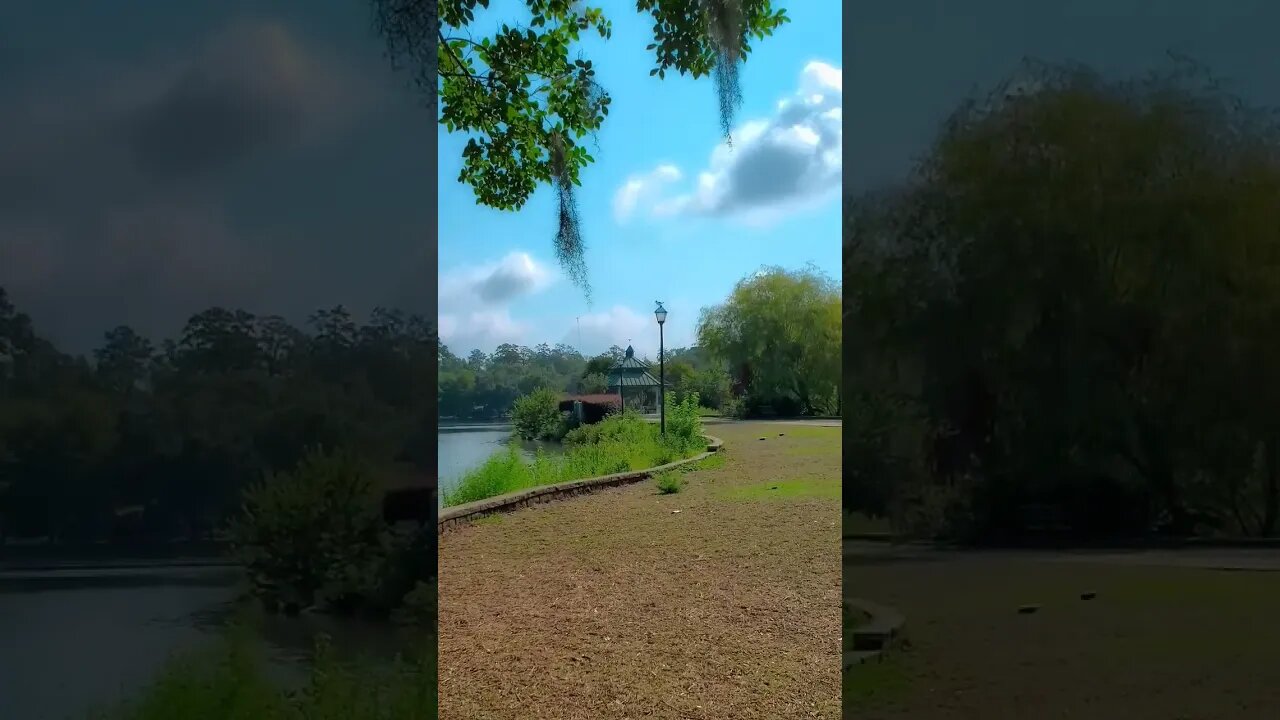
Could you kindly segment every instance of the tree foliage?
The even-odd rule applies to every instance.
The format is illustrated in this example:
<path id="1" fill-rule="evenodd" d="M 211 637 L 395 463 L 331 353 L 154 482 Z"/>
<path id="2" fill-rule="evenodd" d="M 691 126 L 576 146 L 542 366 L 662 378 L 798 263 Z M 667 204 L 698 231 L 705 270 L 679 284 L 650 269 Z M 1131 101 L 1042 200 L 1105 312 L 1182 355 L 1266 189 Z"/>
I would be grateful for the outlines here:
<path id="1" fill-rule="evenodd" d="M 4 299 L 0 304 L 0 344 L 7 348 L 0 381 L 0 487 L 0 533 L 66 541 L 133 540 L 210 535 L 238 510 L 241 490 L 269 472 L 290 472 L 312 447 L 351 452 L 367 463 L 370 480 L 410 473 L 428 479 L 436 466 L 431 434 L 438 408 L 431 390 L 437 340 L 428 321 L 390 309 L 377 310 L 362 324 L 341 307 L 315 313 L 306 331 L 277 318 L 215 307 L 192 316 L 178 337 L 156 346 L 125 325 L 109 331 L 91 362 L 62 352 L 39 336 L 30 320 Z"/>
<path id="2" fill-rule="evenodd" d="M 841 323 L 839 286 L 813 267 L 793 272 L 780 268 L 766 268 L 740 281 L 724 304 L 703 310 L 697 329 L 699 345 L 712 356 L 727 363 L 739 391 L 755 406 L 767 405 L 784 414 L 839 413 L 841 379 Z"/>
<path id="3" fill-rule="evenodd" d="M 457 356 L 446 346 L 441 345 L 439 367 L 439 402 L 441 417 L 464 420 L 493 420 L 503 418 L 510 413 L 517 398 L 541 388 L 572 394 L 598 394 L 608 392 L 607 377 L 609 370 L 623 357 L 625 350 L 616 346 L 597 356 L 587 359 L 570 346 L 541 344 L 532 348 L 503 343 L 490 354 L 475 349 L 464 359 Z M 668 381 L 672 383 L 671 392 L 681 399 L 687 392 L 697 391 L 708 407 L 717 408 L 726 400 L 729 392 L 728 376 L 723 364 L 715 362 L 695 347 L 668 350 Z M 687 364 L 693 371 L 692 375 L 671 376 L 672 368 L 678 363 Z"/>
<path id="4" fill-rule="evenodd" d="M 437 8 L 436 0 L 372 0 L 376 25 L 395 64 L 409 66 L 433 108 L 439 100 L 439 121 L 448 131 L 468 134 L 459 181 L 473 188 L 478 203 L 502 210 L 519 210 L 540 184 L 551 184 L 558 194 L 556 248 L 558 259 L 573 281 L 589 293 L 574 187 L 581 185 L 581 171 L 594 160 L 582 143 L 603 125 L 612 98 L 596 80 L 595 66 L 575 51 L 585 32 L 609 40 L 613 27 L 602 9 L 570 0 L 523 0 L 529 15 L 525 23 L 502 23 L 490 34 L 477 34 L 477 10 L 488 10 L 489 0 L 447 0 Z M 636 11 L 654 18 L 654 66 L 649 74 L 664 77 L 669 70 L 696 78 L 715 74 L 724 134 L 728 138 L 734 112 L 742 102 L 737 69 L 750 53 L 750 39 L 763 39 L 788 20 L 784 10 L 774 9 L 771 0 L 636 0 Z"/>
<path id="5" fill-rule="evenodd" d="M 569 429 L 565 426 L 563 413 L 559 410 L 559 394 L 547 388 L 539 388 L 528 394 L 517 398 L 512 409 L 512 422 L 516 435 L 526 440 L 558 439 Z"/>
<path id="6" fill-rule="evenodd" d="M 968 101 L 953 115 L 908 184 L 861 197 L 848 208 L 844 258 L 845 318 L 852 335 L 845 366 L 849 382 L 848 498 L 871 512 L 894 514 L 905 523 L 922 518 L 953 533 L 990 537 L 1054 523 L 1085 533 L 1212 530 L 1267 535 L 1276 532 L 1280 437 L 1274 414 L 1280 364 L 1280 135 L 1270 117 L 1222 93 L 1201 69 L 1181 62 L 1173 71 L 1137 81 L 1113 82 L 1083 68 L 1028 65 L 988 97 Z"/>

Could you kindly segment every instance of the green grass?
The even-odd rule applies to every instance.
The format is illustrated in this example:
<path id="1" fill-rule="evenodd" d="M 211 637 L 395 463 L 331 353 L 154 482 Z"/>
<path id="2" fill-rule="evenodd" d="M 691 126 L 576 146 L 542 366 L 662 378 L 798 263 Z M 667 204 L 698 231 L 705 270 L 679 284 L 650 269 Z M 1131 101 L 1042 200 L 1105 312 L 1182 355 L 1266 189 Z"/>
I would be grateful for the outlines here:
<path id="1" fill-rule="evenodd" d="M 689 472 L 719 469 L 724 467 L 726 462 L 726 451 L 722 449 L 695 463 L 680 467 L 681 472 Z"/>
<path id="2" fill-rule="evenodd" d="M 702 452 L 706 448 L 694 416 L 693 439 L 670 432 L 664 440 L 657 426 L 632 415 L 607 418 L 596 425 L 586 426 L 570 434 L 566 452 L 561 455 L 552 455 L 539 451 L 531 463 L 524 462 L 515 444 L 497 453 L 462 479 L 454 490 L 445 492 L 443 502 L 446 507 L 498 496 L 525 489 L 574 480 L 645 469 L 661 465 Z"/>
<path id="3" fill-rule="evenodd" d="M 768 431 L 761 434 L 767 437 L 778 437 L 781 432 L 781 439 L 803 439 L 808 440 L 815 439 L 826 440 L 838 443 L 842 440 L 842 429 L 838 427 L 830 427 L 793 424 L 779 424 L 769 426 Z"/>
<path id="4" fill-rule="evenodd" d="M 399 660 L 388 663 L 338 663 L 324 642 L 318 643 L 315 661 L 305 685 L 296 691 L 283 688 L 267 677 L 249 635 L 243 630 L 231 630 L 214 649 L 173 658 L 151 685 L 135 699 L 92 715 L 97 720 L 345 720 L 405 718 L 410 720 L 436 718 L 437 688 L 434 638 L 424 638 L 423 646 L 431 649 L 418 661 Z"/>
<path id="5" fill-rule="evenodd" d="M 722 411 L 700 406 L 698 409 L 698 415 L 701 417 L 719 417 Z"/>
<path id="6" fill-rule="evenodd" d="M 901 654 L 889 653 L 879 660 L 853 666 L 845 670 L 842 675 L 842 702 L 846 708 L 856 708 L 872 703 L 882 704 L 895 702 L 904 697 L 910 688 L 910 677 Z"/>
<path id="7" fill-rule="evenodd" d="M 726 488 L 721 491 L 727 499 L 749 501 L 791 500 L 810 499 L 839 499 L 841 495 L 840 483 L 829 480 L 793 479 L 766 482 Z"/>

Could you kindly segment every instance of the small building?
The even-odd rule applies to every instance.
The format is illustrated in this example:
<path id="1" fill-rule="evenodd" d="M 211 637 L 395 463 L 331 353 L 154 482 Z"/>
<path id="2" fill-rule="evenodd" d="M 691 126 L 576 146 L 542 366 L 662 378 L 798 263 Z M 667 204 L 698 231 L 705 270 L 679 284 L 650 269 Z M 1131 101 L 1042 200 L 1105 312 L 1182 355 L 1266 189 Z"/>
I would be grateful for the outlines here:
<path id="1" fill-rule="evenodd" d="M 621 402 L 617 394 L 587 394 L 585 395 L 570 395 L 563 398 L 559 405 L 560 411 L 573 413 L 581 424 L 592 424 L 600 421 L 607 415 L 621 409 Z"/>
<path id="2" fill-rule="evenodd" d="M 627 400 L 631 399 L 631 406 L 644 410 L 657 409 L 660 383 L 651 373 L 649 364 L 635 357 L 633 348 L 629 345 L 626 349 L 624 357 L 610 369 L 607 382 L 610 394 L 615 395 L 623 407 L 627 407 Z"/>

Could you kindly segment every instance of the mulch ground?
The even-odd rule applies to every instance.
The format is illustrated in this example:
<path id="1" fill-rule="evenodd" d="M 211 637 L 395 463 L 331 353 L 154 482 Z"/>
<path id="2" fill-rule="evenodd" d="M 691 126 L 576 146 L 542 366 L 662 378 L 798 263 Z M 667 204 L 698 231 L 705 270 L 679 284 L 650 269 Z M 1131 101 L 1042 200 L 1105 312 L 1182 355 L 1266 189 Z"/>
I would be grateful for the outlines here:
<path id="1" fill-rule="evenodd" d="M 517 511 L 444 535 L 440 541 L 439 648 L 440 717 L 447 720 L 653 718 L 766 719 L 839 717 L 841 628 L 840 508 L 840 429 L 753 424 L 716 426 L 710 430 L 726 442 L 723 459 L 686 475 L 682 492 L 659 496 L 652 481 Z"/>
<path id="2" fill-rule="evenodd" d="M 1070 563 L 959 556 L 949 559 L 888 561 L 864 558 L 845 561 L 845 582 L 860 589 L 855 593 L 898 608 L 906 615 L 910 646 L 881 663 L 851 667 L 843 681 L 846 719 L 910 718 L 914 720 L 1069 718 L 1099 720 L 1280 718 L 1280 573 Z M 1035 614 L 1019 615 L 1016 609 L 1025 603 L 1042 606 Z M 1093 600 L 1080 599 L 1085 592 L 1097 592 Z"/>

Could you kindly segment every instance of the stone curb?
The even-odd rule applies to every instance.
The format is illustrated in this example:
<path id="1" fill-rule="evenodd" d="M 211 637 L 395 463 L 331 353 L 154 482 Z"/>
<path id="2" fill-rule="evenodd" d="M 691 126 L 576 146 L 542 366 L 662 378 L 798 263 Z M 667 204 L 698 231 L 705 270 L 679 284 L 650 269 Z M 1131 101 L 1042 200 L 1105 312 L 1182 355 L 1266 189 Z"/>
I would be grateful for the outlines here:
<path id="1" fill-rule="evenodd" d="M 523 490 L 495 497 L 440 509 L 438 524 L 438 534 L 462 526 L 482 516 L 502 512 L 509 512 L 535 504 L 561 499 L 592 492 L 599 489 L 629 484 L 644 480 L 655 474 L 705 459 L 723 448 L 723 440 L 710 435 L 703 435 L 707 442 L 707 451 L 691 457 L 651 468 L 571 481 Z"/>
<path id="2" fill-rule="evenodd" d="M 861 611 L 870 617 L 869 621 L 853 631 L 853 649 L 842 655 L 842 670 L 873 660 L 880 660 L 902 636 L 906 619 L 895 609 L 879 605 L 857 598 L 848 598 L 843 601 L 849 606 Z"/>

